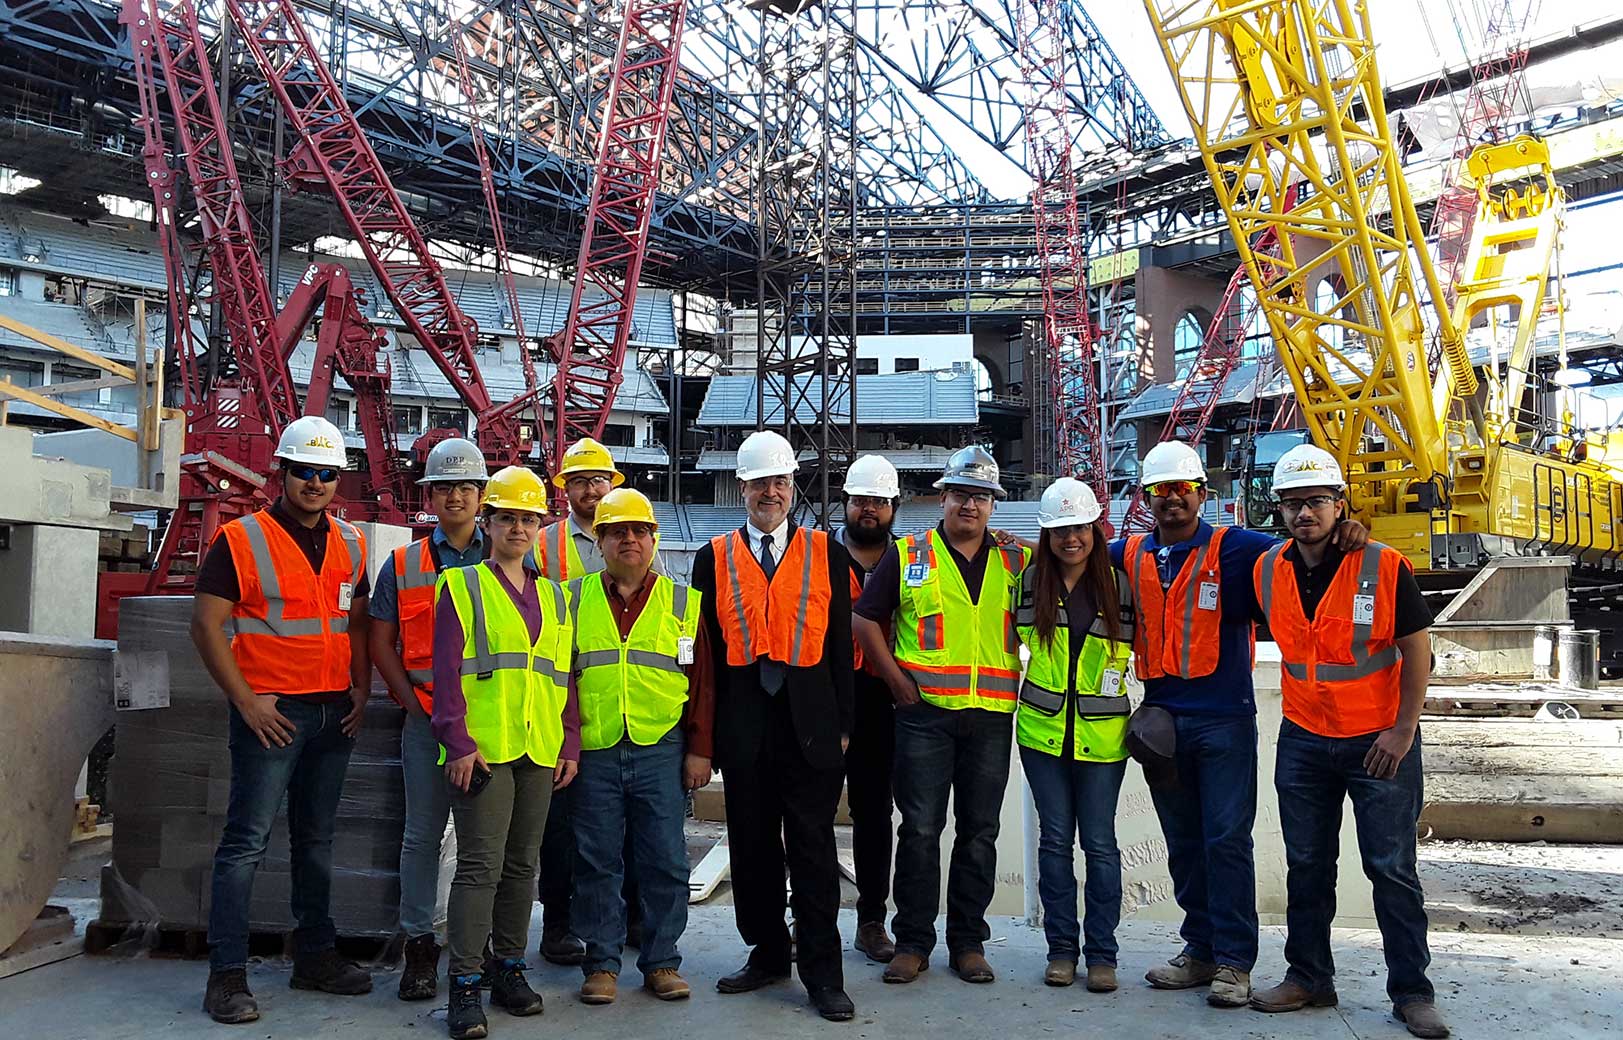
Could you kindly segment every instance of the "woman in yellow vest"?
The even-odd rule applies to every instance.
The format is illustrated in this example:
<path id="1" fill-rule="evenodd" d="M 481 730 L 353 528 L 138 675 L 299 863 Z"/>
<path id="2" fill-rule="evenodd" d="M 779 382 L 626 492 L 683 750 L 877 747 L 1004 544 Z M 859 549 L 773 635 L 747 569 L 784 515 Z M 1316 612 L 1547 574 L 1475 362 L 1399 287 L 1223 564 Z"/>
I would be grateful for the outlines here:
<path id="1" fill-rule="evenodd" d="M 488 1035 L 481 995 L 484 944 L 488 936 L 493 950 L 492 1004 L 519 1016 L 541 1013 L 542 1001 L 525 980 L 523 956 L 534 899 L 536 867 L 552 792 L 571 783 L 579 757 L 579 714 L 569 690 L 573 640 L 564 590 L 525 566 L 545 512 L 545 489 L 535 473 L 510 466 L 491 477 L 484 505 L 484 525 L 491 556 L 479 565 L 445 570 L 437 582 L 432 730 L 442 746 L 458 845 L 458 859 L 448 906 L 451 994 L 447 1023 L 450 1036 L 460 1040 Z"/>
<path id="2" fill-rule="evenodd" d="M 1062 477 L 1044 493 L 1039 506 L 1040 539 L 1032 563 L 1020 577 L 1015 610 L 1016 632 L 1030 655 L 1016 716 L 1016 740 L 1040 821 L 1038 870 L 1048 949 L 1047 985 L 1068 986 L 1074 981 L 1079 956 L 1086 959 L 1088 989 L 1101 993 L 1116 989 L 1117 928 L 1122 897 L 1121 864 L 1115 833 L 1115 813 L 1128 755 L 1124 744 L 1129 711 L 1124 679 L 1131 660 L 1131 622 L 1112 570 L 1099 504 L 1092 490 L 1080 481 Z M 1086 860 L 1084 931 L 1077 921 L 1077 882 L 1073 867 L 1073 841 L 1079 833 Z"/>

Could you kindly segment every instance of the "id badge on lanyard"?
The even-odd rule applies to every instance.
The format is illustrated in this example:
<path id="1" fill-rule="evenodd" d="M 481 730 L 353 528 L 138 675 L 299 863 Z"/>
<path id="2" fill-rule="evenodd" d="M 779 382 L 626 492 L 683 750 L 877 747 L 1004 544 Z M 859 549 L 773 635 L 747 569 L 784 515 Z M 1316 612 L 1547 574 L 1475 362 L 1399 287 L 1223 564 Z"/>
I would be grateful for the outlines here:
<path id="1" fill-rule="evenodd" d="M 907 565 L 904 580 L 909 587 L 922 587 L 928 575 L 928 564 L 921 562 L 915 562 Z"/>

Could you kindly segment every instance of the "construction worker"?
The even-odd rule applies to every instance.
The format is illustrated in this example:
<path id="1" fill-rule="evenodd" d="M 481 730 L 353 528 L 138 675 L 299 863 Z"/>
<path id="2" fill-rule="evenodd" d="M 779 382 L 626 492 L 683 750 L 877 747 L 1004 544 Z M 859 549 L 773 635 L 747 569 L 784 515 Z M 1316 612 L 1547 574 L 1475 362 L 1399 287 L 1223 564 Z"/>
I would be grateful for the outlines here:
<path id="1" fill-rule="evenodd" d="M 391 693 L 406 710 L 400 740 L 406 816 L 400 856 L 399 924 L 406 939 L 398 996 L 403 1000 L 428 1000 L 437 994 L 437 967 L 441 950 L 435 935 L 435 908 L 442 846 L 450 812 L 449 794 L 439 762 L 440 748 L 431 731 L 434 622 L 434 588 L 439 574 L 448 568 L 478 565 L 484 557 L 485 537 L 478 523 L 487 477 L 485 461 L 479 447 L 464 438 L 449 438 L 432 446 L 419 485 L 424 487 L 438 523 L 430 535 L 393 550 L 389 564 L 381 569 L 370 602 L 370 657 Z"/>
<path id="2" fill-rule="evenodd" d="M 951 793 L 956 830 L 948 879 L 946 939 L 951 967 L 965 982 L 986 983 L 996 977 L 983 952 L 990 930 L 984 917 L 996 885 L 996 844 L 1002 800 L 1009 772 L 1012 720 L 1018 693 L 1020 665 L 1011 609 L 1013 588 L 1030 554 L 1021 545 L 998 546 L 987 527 L 996 499 L 1005 497 L 995 459 L 980 445 L 955 451 L 935 487 L 942 490 L 943 520 L 932 532 L 898 540 L 875 567 L 855 608 L 853 626 L 866 662 L 875 666 L 896 700 L 894 798 L 901 813 L 894 884 L 896 953 L 882 975 L 887 983 L 909 983 L 925 970 L 936 939 L 935 923 L 940 893 L 939 847 Z M 892 624 L 895 652 L 886 642 L 885 625 Z"/>
<path id="3" fill-rule="evenodd" d="M 246 981 L 251 889 L 284 795 L 287 801 L 292 880 L 291 905 L 295 921 L 292 987 L 348 995 L 370 992 L 371 976 L 338 954 L 330 904 L 333 832 L 347 766 L 369 693 L 366 614 L 368 593 L 365 539 L 356 527 L 327 512 L 347 457 L 341 432 L 323 417 L 306 416 L 287 424 L 276 447 L 280 493 L 271 506 L 222 525 L 197 572 L 191 634 L 203 663 L 230 703 L 231 786 L 226 821 L 214 861 L 209 918 L 210 970 L 203 1008 L 219 1023 L 254 1022 L 260 1014 Z"/>
<path id="4" fill-rule="evenodd" d="M 586 811 L 576 814 L 576 864 L 573 920 L 586 945 L 580 1000 L 594 1006 L 614 1002 L 626 928 L 624 847 L 637 846 L 638 891 L 647 909 L 638 962 L 645 988 L 662 1000 L 686 999 L 691 990 L 679 972 L 681 958 L 677 945 L 687 921 L 689 871 L 684 830 L 687 793 L 710 783 L 714 702 L 710 648 L 701 621 L 700 593 L 651 572 L 657 523 L 650 501 L 638 491 L 625 488 L 612 490 L 598 503 L 595 526 L 605 570 L 569 581 L 575 639 L 574 678 L 580 701 L 582 748 L 575 798 Z"/>
<path id="5" fill-rule="evenodd" d="M 717 675 L 715 762 L 722 772 L 736 919 L 741 936 L 752 949 L 746 965 L 716 983 L 722 993 L 747 992 L 789 977 L 792 938 L 784 919 L 786 865 L 791 879 L 800 978 L 820 1016 L 837 1022 L 852 1019 L 855 1008 L 844 990 L 837 917 L 841 893 L 833 824 L 845 773 L 843 756 L 852 728 L 853 669 L 847 557 L 840 542 L 790 521 L 797 461 L 789 442 L 774 431 L 757 431 L 744 440 L 737 454 L 737 478 L 749 519 L 739 530 L 715 538 L 698 550 L 693 563 L 693 587 L 701 593 Z"/>
<path id="6" fill-rule="evenodd" d="M 1115 835 L 1116 808 L 1128 758 L 1125 742 L 1129 710 L 1124 677 L 1131 660 L 1131 616 L 1111 564 L 1100 504 L 1089 485 L 1064 477 L 1045 490 L 1037 510 L 1041 532 L 1031 566 L 1023 571 L 1015 601 L 1015 628 L 1029 656 L 1015 721 L 1015 738 L 1040 821 L 1037 869 L 1049 958 L 1043 981 L 1050 986 L 1071 986 L 1079 958 L 1086 962 L 1086 987 L 1093 992 L 1115 991 L 1118 944 L 1115 936 L 1122 905 L 1121 858 Z M 1073 852 L 1079 835 L 1085 856 L 1084 926 L 1079 928 Z"/>
<path id="7" fill-rule="evenodd" d="M 1175 898 L 1183 911 L 1183 950 L 1166 965 L 1151 969 L 1145 977 L 1155 988 L 1180 989 L 1208 986 L 1207 1003 L 1217 1007 L 1246 1006 L 1258 945 L 1252 832 L 1256 813 L 1257 742 L 1250 576 L 1257 559 L 1278 541 L 1265 534 L 1239 528 L 1214 528 L 1200 517 L 1208 495 L 1205 466 L 1191 446 L 1171 440 L 1154 446 L 1142 459 L 1140 477 L 1157 525 L 1152 533 L 1117 540 L 1111 545 L 1112 563 L 1124 573 L 1135 606 L 1134 669 L 1145 688 L 1145 702 L 1170 714 L 1175 734 L 1175 781 L 1151 785 L 1151 795 L 1163 830 Z M 1349 549 L 1360 546 L 1368 532 L 1349 521 L 1335 536 Z"/>
<path id="8" fill-rule="evenodd" d="M 478 565 L 444 570 L 436 584 L 432 729 L 443 750 L 458 850 L 448 909 L 451 988 L 447 1025 L 454 1040 L 488 1035 L 481 995 L 484 943 L 491 939 L 492 1004 L 520 1016 L 540 1014 L 544 1004 L 525 979 L 524 951 L 534 897 L 536 867 L 553 790 L 567 788 L 577 772 L 580 739 L 578 707 L 569 680 L 573 643 L 565 590 L 526 567 L 542 525 L 546 494 L 541 480 L 526 468 L 510 466 L 494 474 L 489 482 L 482 512 L 490 558 Z"/>
<path id="9" fill-rule="evenodd" d="M 604 570 L 604 559 L 594 534 L 595 510 L 607 493 L 623 484 L 626 477 L 618 472 L 608 449 L 593 438 L 582 438 L 565 451 L 552 484 L 566 493 L 569 509 L 567 515 L 545 529 L 534 550 L 534 565 L 541 574 L 559 583 Z M 579 965 L 586 956 L 586 946 L 571 927 L 575 858 L 572 791 L 561 791 L 552 803 L 540 866 L 540 897 L 543 907 L 543 926 L 540 952 L 547 961 L 561 965 Z M 629 912 L 627 945 L 641 948 L 641 903 L 637 896 L 634 868 L 627 866 L 624 897 Z M 668 574 L 659 555 L 656 536 L 653 572 L 661 576 Z M 629 843 L 623 852 L 629 864 L 634 854 Z"/>
<path id="10" fill-rule="evenodd" d="M 889 962 L 896 949 L 884 926 L 890 890 L 894 830 L 892 784 L 896 711 L 890 693 L 875 669 L 864 661 L 859 647 L 854 649 L 855 677 L 853 732 L 846 756 L 847 801 L 852 824 L 852 847 L 858 893 L 855 948 L 877 962 Z M 892 528 L 900 501 L 899 474 L 884 456 L 869 454 L 856 459 L 847 472 L 842 493 L 846 521 L 840 537 L 850 559 L 851 599 L 856 602 L 870 573 L 893 542 Z"/>
<path id="11" fill-rule="evenodd" d="M 1430 675 L 1430 614 L 1409 564 L 1399 551 L 1372 541 L 1358 551 L 1342 552 L 1331 536 L 1345 510 L 1345 481 L 1334 455 L 1306 443 L 1287 451 L 1275 465 L 1273 491 L 1293 539 L 1268 550 L 1256 563 L 1254 577 L 1258 621 L 1265 621 L 1281 652 L 1283 717 L 1279 734 L 1275 778 L 1287 863 L 1287 971 L 1282 984 L 1252 994 L 1252 1007 L 1280 1013 L 1337 1004 L 1330 944 L 1343 802 L 1351 798 L 1364 874 L 1370 879 L 1388 970 L 1387 991 L 1396 1015 L 1416 1037 L 1448 1037 L 1428 976 L 1427 919 L 1416 864 L 1416 836 L 1423 799 L 1423 768 L 1418 723 Z"/>

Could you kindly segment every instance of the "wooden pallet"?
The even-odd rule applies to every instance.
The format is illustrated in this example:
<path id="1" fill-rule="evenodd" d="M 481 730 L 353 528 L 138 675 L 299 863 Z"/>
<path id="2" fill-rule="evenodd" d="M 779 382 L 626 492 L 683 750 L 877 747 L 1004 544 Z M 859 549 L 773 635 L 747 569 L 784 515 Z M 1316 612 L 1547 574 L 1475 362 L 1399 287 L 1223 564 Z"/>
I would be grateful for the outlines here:
<path id="1" fill-rule="evenodd" d="M 207 929 L 166 925 L 150 926 L 97 920 L 86 925 L 85 950 L 91 954 L 107 953 L 117 948 L 123 951 L 145 950 L 150 956 L 191 960 L 204 959 L 208 956 Z M 404 936 L 340 936 L 336 939 L 336 948 L 342 956 L 357 963 L 391 965 L 400 961 L 404 944 Z M 249 935 L 249 957 L 291 960 L 293 955 L 293 933 L 289 931 L 254 931 Z"/>

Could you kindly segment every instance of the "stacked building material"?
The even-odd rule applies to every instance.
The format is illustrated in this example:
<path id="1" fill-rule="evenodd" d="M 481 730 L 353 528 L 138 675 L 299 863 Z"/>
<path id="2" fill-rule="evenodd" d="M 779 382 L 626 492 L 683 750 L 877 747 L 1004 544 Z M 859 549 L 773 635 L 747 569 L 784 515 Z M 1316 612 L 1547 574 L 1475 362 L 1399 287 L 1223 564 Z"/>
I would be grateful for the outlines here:
<path id="1" fill-rule="evenodd" d="M 189 597 L 124 598 L 120 606 L 120 650 L 162 650 L 169 654 L 171 683 L 170 708 L 121 714 L 108 793 L 114 818 L 113 860 L 103 873 L 101 924 L 139 923 L 174 930 L 207 929 L 212 861 L 230 800 L 229 704 L 202 665 L 189 636 L 192 602 Z M 378 686 L 373 693 L 349 766 L 338 811 L 333 861 L 332 912 L 340 935 L 386 937 L 395 933 L 398 896 L 398 863 L 405 816 L 398 743 L 403 711 Z M 291 928 L 289 847 L 284 805 L 255 881 L 250 912 L 253 931 L 280 932 Z M 447 839 L 440 879 L 442 913 L 454 856 L 454 839 Z"/>

